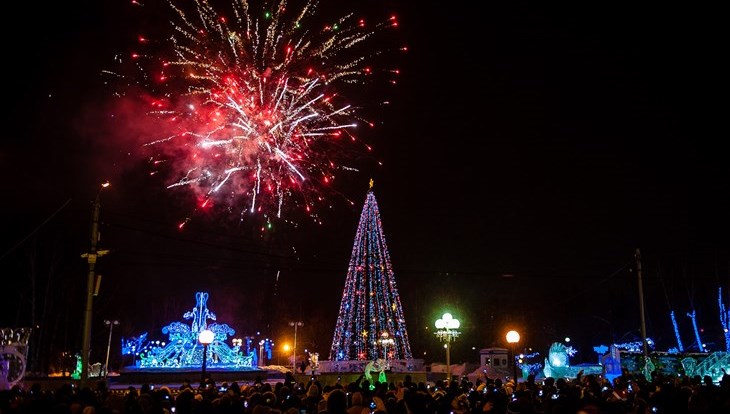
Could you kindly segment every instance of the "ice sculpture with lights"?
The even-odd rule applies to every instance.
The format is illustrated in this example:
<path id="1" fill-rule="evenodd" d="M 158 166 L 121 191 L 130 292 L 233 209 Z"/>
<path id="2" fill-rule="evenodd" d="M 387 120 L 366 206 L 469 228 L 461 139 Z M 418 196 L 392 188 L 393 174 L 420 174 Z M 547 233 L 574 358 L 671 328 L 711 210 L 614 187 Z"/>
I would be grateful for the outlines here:
<path id="1" fill-rule="evenodd" d="M 725 373 L 730 371 L 730 353 L 718 351 L 711 354 L 699 361 L 695 358 L 691 357 L 686 357 L 680 361 L 685 372 L 685 374 L 691 376 L 698 375 L 703 378 L 706 376 L 712 377 L 712 381 L 716 383 L 720 381 Z"/>
<path id="2" fill-rule="evenodd" d="M 21 382 L 25 375 L 29 340 L 32 332 L 31 328 L 2 328 L 0 331 L 0 390 L 9 390 Z"/>
<path id="3" fill-rule="evenodd" d="M 562 378 L 575 378 L 581 370 L 584 375 L 593 374 L 597 375 L 603 373 L 603 367 L 600 365 L 592 365 L 570 366 L 569 357 L 575 355 L 576 350 L 561 343 L 555 342 L 550 347 L 547 358 L 545 358 L 544 366 L 543 370 L 545 377 Z"/>
<path id="4" fill-rule="evenodd" d="M 199 343 L 198 338 L 200 332 L 206 329 L 211 330 L 215 335 L 213 342 L 208 347 L 207 367 L 212 368 L 237 369 L 255 369 L 256 351 L 248 348 L 245 353 L 241 349 L 240 343 L 230 346 L 226 342 L 228 337 L 236 333 L 228 324 L 208 323 L 208 319 L 215 321 L 217 316 L 207 308 L 208 292 L 196 292 L 196 307 L 182 315 L 186 319 L 193 319 L 190 325 L 180 322 L 174 322 L 162 328 L 162 333 L 168 335 L 168 341 L 149 341 L 146 333 L 127 340 L 122 340 L 122 353 L 126 355 L 132 355 L 136 357 L 135 365 L 141 369 L 176 369 L 197 368 L 202 365 L 203 351 L 203 345 Z"/>

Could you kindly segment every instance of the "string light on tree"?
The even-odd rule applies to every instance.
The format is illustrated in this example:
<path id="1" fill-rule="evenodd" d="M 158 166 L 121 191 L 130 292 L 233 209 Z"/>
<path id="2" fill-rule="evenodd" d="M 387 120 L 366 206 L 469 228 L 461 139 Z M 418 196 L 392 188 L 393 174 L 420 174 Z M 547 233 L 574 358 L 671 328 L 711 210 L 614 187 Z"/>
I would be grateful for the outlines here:
<path id="1" fill-rule="evenodd" d="M 383 230 L 377 202 L 373 192 L 373 181 L 371 180 L 356 233 L 329 357 L 330 361 L 359 360 L 377 360 L 382 354 L 382 348 L 379 343 L 380 335 L 387 332 L 392 342 L 388 342 L 388 352 L 394 360 L 412 359 L 412 355 L 402 308 L 393 270 Z"/>

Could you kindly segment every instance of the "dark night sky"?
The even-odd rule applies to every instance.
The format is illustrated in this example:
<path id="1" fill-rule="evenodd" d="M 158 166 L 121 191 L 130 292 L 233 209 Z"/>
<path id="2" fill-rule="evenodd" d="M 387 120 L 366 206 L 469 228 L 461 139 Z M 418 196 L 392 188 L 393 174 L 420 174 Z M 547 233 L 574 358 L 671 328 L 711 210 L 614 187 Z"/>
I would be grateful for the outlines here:
<path id="1" fill-rule="evenodd" d="M 662 3 L 603 2 L 551 5 L 516 2 L 451 3 L 388 1 L 351 1 L 353 11 L 366 4 L 371 15 L 399 14 L 401 37 L 410 49 L 400 65 L 402 75 L 374 132 L 364 134 L 383 164 L 338 181 L 338 189 L 356 205 L 334 202 L 320 225 L 280 223 L 263 237 L 258 230 L 223 217 L 195 218 L 183 233 L 175 228 L 189 200 L 147 176 L 143 160 L 135 159 L 134 143 L 110 139 L 102 112 L 110 98 L 100 76 L 115 54 L 129 51 L 145 15 L 125 1 L 54 2 L 52 6 L 20 5 L 23 31 L 6 27 L 6 123 L 0 148 L 0 172 L 4 176 L 0 206 L 5 222 L 0 240 L 0 273 L 6 288 L 0 327 L 31 324 L 32 273 L 37 275 L 39 304 L 47 296 L 54 316 L 46 321 L 59 347 L 80 348 L 81 300 L 85 287 L 85 263 L 77 256 L 87 249 L 90 206 L 97 182 L 109 177 L 114 185 L 102 195 L 102 246 L 113 251 L 98 264 L 104 279 L 96 306 L 95 341 L 104 341 L 103 318 L 119 318 L 123 336 L 156 331 L 194 306 L 194 291 L 208 290 L 211 309 L 243 335 L 259 330 L 286 341 L 289 320 L 305 320 L 300 340 L 327 355 L 357 223 L 372 176 L 415 355 L 438 350 L 438 343 L 427 329 L 445 308 L 463 320 L 464 336 L 455 346 L 455 360 L 477 360 L 473 347 L 500 345 L 507 326 L 523 330 L 525 342 L 538 348 L 567 336 L 579 338 L 586 348 L 603 341 L 635 338 L 639 324 L 634 249 L 641 248 L 648 333 L 665 349 L 675 345 L 668 315 L 670 305 L 681 315 L 695 306 L 707 342 L 722 346 L 717 311 L 717 286 L 729 289 L 728 164 L 716 95 L 721 97 L 719 31 L 711 22 L 713 14 Z M 693 340 L 689 319 L 681 317 L 684 344 Z"/>

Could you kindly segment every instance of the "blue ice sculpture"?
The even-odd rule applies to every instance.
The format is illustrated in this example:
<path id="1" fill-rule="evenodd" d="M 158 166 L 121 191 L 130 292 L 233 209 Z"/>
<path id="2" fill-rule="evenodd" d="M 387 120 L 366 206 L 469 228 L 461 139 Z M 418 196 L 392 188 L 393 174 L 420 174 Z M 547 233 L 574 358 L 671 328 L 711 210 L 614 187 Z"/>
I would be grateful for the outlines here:
<path id="1" fill-rule="evenodd" d="M 207 367 L 216 368 L 254 369 L 253 359 L 256 352 L 243 353 L 240 349 L 240 345 L 229 346 L 225 341 L 236 332 L 226 324 L 208 323 L 209 319 L 215 321 L 217 316 L 207 308 L 208 292 L 196 292 L 196 307 L 182 315 L 186 319 L 192 319 L 192 323 L 188 325 L 181 322 L 174 322 L 162 328 L 162 333 L 168 335 L 169 340 L 158 345 L 151 345 L 139 354 L 139 368 L 196 368 L 202 366 L 204 346 L 198 342 L 198 337 L 201 331 L 208 329 L 214 333 L 214 341 L 208 346 L 207 357 Z"/>

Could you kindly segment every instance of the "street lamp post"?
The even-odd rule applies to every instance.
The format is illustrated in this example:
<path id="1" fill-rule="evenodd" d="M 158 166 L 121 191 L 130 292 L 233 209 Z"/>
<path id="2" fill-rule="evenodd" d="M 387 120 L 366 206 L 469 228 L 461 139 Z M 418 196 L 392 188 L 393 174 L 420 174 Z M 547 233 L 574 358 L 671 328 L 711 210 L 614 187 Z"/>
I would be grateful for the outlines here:
<path id="1" fill-rule="evenodd" d="M 100 191 L 109 186 L 109 182 L 104 182 L 98 189 L 93 203 L 91 219 L 90 234 L 90 248 L 88 252 L 81 255 L 81 257 L 87 259 L 88 266 L 86 298 L 85 305 L 82 344 L 80 387 L 85 388 L 88 382 L 91 339 L 92 314 L 93 306 L 93 298 L 95 290 L 95 265 L 98 258 L 108 253 L 108 250 L 97 250 L 97 244 L 99 240 Z"/>
<path id="2" fill-rule="evenodd" d="M 259 366 L 264 366 L 264 345 L 265 341 L 264 340 L 260 340 L 259 343 L 259 356 L 258 358 L 259 362 Z"/>
<path id="3" fill-rule="evenodd" d="M 518 332 L 514 330 L 510 330 L 506 335 L 506 341 L 510 344 L 511 348 L 512 356 L 513 372 L 515 387 L 517 386 L 517 364 L 515 352 L 515 345 L 520 341 L 520 336 Z"/>
<path id="4" fill-rule="evenodd" d="M 389 364 L 388 355 L 388 347 L 389 345 L 393 345 L 395 342 L 393 338 L 390 338 L 390 336 L 388 332 L 383 332 L 381 335 L 380 342 L 383 347 L 384 357 L 385 362 L 386 366 L 386 370 L 390 368 Z"/>
<path id="5" fill-rule="evenodd" d="M 205 329 L 200 332 L 198 338 L 199 342 L 203 345 L 203 352 L 201 374 L 201 385 L 205 384 L 206 373 L 207 359 L 207 349 L 209 344 L 213 342 L 215 335 L 210 329 Z"/>
<path id="6" fill-rule="evenodd" d="M 294 373 L 296 373 L 296 357 L 297 335 L 297 328 L 302 326 L 305 324 L 301 321 L 290 321 L 288 326 L 293 326 L 294 328 L 293 354 L 292 371 Z"/>
<path id="7" fill-rule="evenodd" d="M 441 319 L 435 320 L 435 326 L 438 330 L 436 334 L 445 344 L 446 354 L 447 376 L 447 387 L 451 380 L 450 353 L 450 343 L 458 337 L 460 332 L 456 330 L 460 327 L 460 321 L 456 319 L 449 313 L 444 313 Z"/>
<path id="8" fill-rule="evenodd" d="M 107 347 L 106 358 L 104 368 L 105 378 L 108 378 L 109 368 L 109 361 L 111 341 L 112 337 L 112 333 L 113 327 L 119 325 L 119 320 L 105 320 L 104 322 L 105 326 L 109 327 L 108 345 Z"/>

